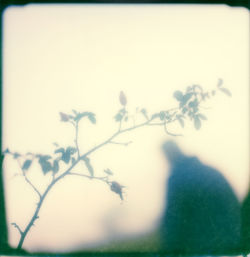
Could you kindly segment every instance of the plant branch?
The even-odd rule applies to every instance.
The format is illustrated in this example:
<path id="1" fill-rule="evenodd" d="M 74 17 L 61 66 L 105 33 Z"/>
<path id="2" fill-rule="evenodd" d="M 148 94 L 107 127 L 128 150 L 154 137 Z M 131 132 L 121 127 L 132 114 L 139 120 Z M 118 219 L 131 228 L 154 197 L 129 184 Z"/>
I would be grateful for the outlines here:
<path id="1" fill-rule="evenodd" d="M 140 127 L 142 127 L 149 124 L 152 120 L 152 118 L 150 119 L 145 122 L 134 126 L 129 128 L 124 129 L 119 132 L 119 134 L 126 133 L 124 132 L 130 131 L 136 129 Z"/>
<path id="2" fill-rule="evenodd" d="M 25 173 L 25 172 L 22 167 L 19 161 L 18 162 L 19 166 L 22 171 L 22 175 L 23 175 L 26 181 L 33 189 L 39 196 L 40 200 L 41 198 L 41 193 L 39 191 L 32 183 L 28 178 Z"/>
<path id="3" fill-rule="evenodd" d="M 164 129 L 167 134 L 173 136 L 184 136 L 181 134 L 175 134 L 168 131 L 166 125 L 166 121 L 164 124 Z"/>
<path id="4" fill-rule="evenodd" d="M 94 179 L 101 180 L 107 183 L 108 184 L 110 184 L 106 177 L 97 177 L 85 175 L 84 174 L 72 173 L 71 170 L 82 160 L 83 160 L 89 155 L 102 147 L 107 144 L 111 142 L 114 143 L 112 140 L 119 135 L 126 132 L 131 131 L 144 126 L 149 125 L 153 118 L 151 118 L 145 122 L 132 127 L 121 130 L 121 123 L 120 121 L 120 126 L 118 131 L 116 132 L 106 140 L 88 151 L 84 154 L 78 157 L 78 158 L 66 171 L 56 178 L 54 178 L 45 191 L 42 195 L 36 190 L 34 186 L 32 186 L 35 191 L 39 194 L 40 198 L 40 200 L 34 213 L 30 221 L 23 232 L 22 232 L 20 240 L 17 249 L 21 249 L 25 238 L 27 234 L 37 218 L 38 218 L 38 214 L 47 195 L 50 191 L 53 186 L 64 177 L 67 175 L 75 175 L 85 177 L 90 179 Z M 32 184 L 24 174 L 25 177 L 27 182 L 31 185 L 33 185 Z"/>
<path id="5" fill-rule="evenodd" d="M 120 133 L 121 129 L 122 119 L 119 123 L 119 127 L 118 130 Z"/>
<path id="6" fill-rule="evenodd" d="M 19 226 L 14 222 L 10 224 L 12 225 L 18 230 L 21 235 L 23 234 L 23 233 Z"/>
<path id="7" fill-rule="evenodd" d="M 72 175 L 84 177 L 91 179 L 94 179 L 103 181 L 107 183 L 108 184 L 109 184 L 111 183 L 107 180 L 108 176 L 103 177 L 99 177 L 91 176 L 87 175 L 74 172 L 70 172 L 66 175 Z"/>
<path id="8" fill-rule="evenodd" d="M 165 124 L 164 122 L 159 122 L 161 123 L 153 123 L 147 125 L 149 126 L 161 126 Z"/>
<path id="9" fill-rule="evenodd" d="M 75 165 L 81 160 L 79 159 L 71 165 L 65 172 L 53 180 L 52 181 L 48 186 L 47 188 L 41 197 L 36 209 L 30 221 L 21 235 L 21 236 L 17 249 L 21 249 L 22 247 L 22 245 L 27 234 L 37 218 L 38 218 L 38 214 L 45 198 L 46 196 L 54 185 L 66 175 L 70 172 Z"/>
<path id="10" fill-rule="evenodd" d="M 39 196 L 39 198 L 41 198 L 41 194 L 38 190 L 31 182 L 24 173 L 24 177 L 27 183 L 30 184 L 30 185 Z"/>
<path id="11" fill-rule="evenodd" d="M 76 132 L 75 137 L 75 142 L 77 151 L 78 159 L 80 156 L 80 152 L 78 144 L 78 120 L 75 125 Z"/>
<path id="12" fill-rule="evenodd" d="M 119 142 L 111 141 L 108 143 L 113 144 L 123 145 L 126 146 L 132 143 L 132 141 L 130 141 L 125 143 Z"/>

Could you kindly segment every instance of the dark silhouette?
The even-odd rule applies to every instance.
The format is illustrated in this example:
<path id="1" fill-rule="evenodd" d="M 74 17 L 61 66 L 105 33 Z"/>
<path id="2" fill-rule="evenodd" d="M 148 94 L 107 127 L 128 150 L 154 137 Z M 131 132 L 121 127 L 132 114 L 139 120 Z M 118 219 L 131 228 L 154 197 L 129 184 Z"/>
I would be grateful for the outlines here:
<path id="1" fill-rule="evenodd" d="M 250 191 L 249 191 L 242 204 L 241 210 L 242 224 L 242 245 L 241 243 L 242 251 L 245 255 L 246 254 L 250 253 Z"/>
<path id="2" fill-rule="evenodd" d="M 164 144 L 163 148 L 170 166 L 170 176 L 168 182 L 166 196 L 166 204 L 162 219 L 161 227 L 160 229 L 161 233 L 162 247 L 165 252 L 171 254 L 233 254 L 238 253 L 240 245 L 240 232 L 241 228 L 240 205 L 231 187 L 224 177 L 215 169 L 200 162 L 198 158 L 185 156 L 174 142 L 169 141 Z"/>
<path id="3" fill-rule="evenodd" d="M 1 154 L 0 161 L 1 168 L 0 170 L 1 174 L 0 175 L 0 232 L 0 254 L 3 253 L 9 248 L 7 240 L 8 239 L 7 230 L 6 217 L 5 210 L 5 206 L 4 189 L 4 185 L 3 180 L 4 182 L 3 173 L 2 164 L 4 156 L 2 155 Z"/>

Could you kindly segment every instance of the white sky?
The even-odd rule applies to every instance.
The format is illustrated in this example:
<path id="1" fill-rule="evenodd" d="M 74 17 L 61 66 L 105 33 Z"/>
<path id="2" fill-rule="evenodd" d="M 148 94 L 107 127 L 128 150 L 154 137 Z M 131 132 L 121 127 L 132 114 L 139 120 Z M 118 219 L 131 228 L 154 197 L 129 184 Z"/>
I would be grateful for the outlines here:
<path id="1" fill-rule="evenodd" d="M 128 98 L 128 109 L 133 113 L 137 107 L 146 107 L 151 113 L 176 106 L 176 102 L 172 96 L 175 90 L 184 90 L 188 85 L 199 84 L 209 91 L 215 87 L 219 78 L 224 79 L 224 84 L 232 93 L 232 99 L 220 93 L 207 104 L 208 109 L 203 112 L 208 118 L 199 132 L 189 124 L 183 129 L 177 124 L 172 127 L 173 132 L 181 133 L 185 136 L 176 139 L 184 152 L 198 156 L 202 161 L 220 170 L 230 182 L 240 199 L 245 195 L 248 185 L 249 159 L 249 112 L 248 108 L 249 94 L 249 12 L 242 8 L 232 8 L 224 6 L 138 5 L 30 5 L 23 7 L 9 7 L 4 14 L 3 61 L 3 133 L 4 147 L 23 153 L 30 152 L 49 154 L 54 151 L 53 141 L 63 146 L 73 145 L 74 135 L 73 130 L 69 124 L 60 122 L 59 111 L 69 113 L 72 109 L 96 112 L 97 124 L 93 125 L 86 121 L 80 125 L 80 148 L 84 152 L 109 137 L 118 127 L 112 118 L 120 108 L 118 97 L 122 89 Z M 119 141 L 134 141 L 128 147 L 113 145 L 106 146 L 90 156 L 98 176 L 103 174 L 102 170 L 109 167 L 115 172 L 114 180 L 126 185 L 125 201 L 121 204 L 118 196 L 110 191 L 104 183 L 93 181 L 78 177 L 68 177 L 56 185 L 45 201 L 35 226 L 31 230 L 24 243 L 24 248 L 34 250 L 65 251 L 86 244 L 123 234 L 141 233 L 153 229 L 158 220 L 163 203 L 164 188 L 168 167 L 160 148 L 161 144 L 171 137 L 164 134 L 163 128 L 151 127 L 136 130 L 121 137 Z M 5 188 L 7 196 L 7 208 L 8 222 L 15 222 L 24 229 L 33 212 L 38 198 L 21 176 L 13 176 L 19 172 L 17 164 L 10 158 L 6 158 L 5 167 Z M 50 179 L 42 176 L 37 165 L 33 165 L 28 173 L 42 192 Z M 12 246 L 16 246 L 20 236 L 14 227 L 9 227 L 9 239 Z"/>

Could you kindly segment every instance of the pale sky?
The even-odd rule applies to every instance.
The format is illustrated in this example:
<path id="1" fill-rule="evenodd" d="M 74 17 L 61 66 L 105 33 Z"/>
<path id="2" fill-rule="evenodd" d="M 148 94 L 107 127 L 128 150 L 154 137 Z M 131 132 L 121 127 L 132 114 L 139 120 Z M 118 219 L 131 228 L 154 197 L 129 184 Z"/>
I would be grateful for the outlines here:
<path id="1" fill-rule="evenodd" d="M 87 121 L 82 122 L 79 129 L 79 146 L 83 153 L 106 139 L 116 131 L 118 126 L 113 117 L 121 107 L 119 100 L 119 94 L 122 89 L 128 98 L 128 110 L 134 114 L 136 107 L 145 108 L 151 113 L 174 107 L 178 104 L 173 97 L 174 90 L 184 90 L 188 85 L 198 84 L 208 91 L 216 87 L 219 78 L 223 78 L 224 84 L 232 93 L 232 98 L 220 93 L 207 103 L 204 112 L 208 119 L 198 132 L 189 122 L 183 130 L 179 124 L 173 124 L 171 132 L 182 133 L 183 137 L 174 138 L 185 153 L 198 156 L 203 162 L 219 169 L 228 180 L 241 200 L 246 193 L 249 181 L 249 109 L 249 13 L 246 9 L 223 6 L 168 5 L 28 5 L 23 7 L 9 7 L 4 14 L 3 49 L 3 145 L 13 151 L 52 154 L 55 148 L 52 143 L 56 142 L 63 146 L 74 145 L 74 131 L 70 124 L 60 122 L 59 112 L 70 113 L 72 109 L 95 112 L 97 120 L 96 126 Z M 168 166 L 161 150 L 161 144 L 170 138 L 161 127 L 144 127 L 119 137 L 119 142 L 134 141 L 129 146 L 113 145 L 105 146 L 90 156 L 97 175 L 103 176 L 103 169 L 110 168 L 114 173 L 114 179 L 126 186 L 124 203 L 104 183 L 79 177 L 67 177 L 55 185 L 42 206 L 39 219 L 26 238 L 23 247 L 31 251 L 65 251 L 113 237 L 137 234 L 153 230 L 157 223 L 162 209 L 165 186 L 168 173 Z M 23 229 L 29 221 L 38 199 L 31 187 L 25 182 L 23 177 L 14 175 L 20 172 L 17 163 L 8 157 L 5 162 L 5 184 L 8 224 L 15 222 Z M 29 171 L 29 176 L 42 193 L 50 179 L 49 175 L 43 176 L 38 165 L 34 164 Z M 18 245 L 19 233 L 13 226 L 9 226 L 9 242 L 14 247 Z"/>

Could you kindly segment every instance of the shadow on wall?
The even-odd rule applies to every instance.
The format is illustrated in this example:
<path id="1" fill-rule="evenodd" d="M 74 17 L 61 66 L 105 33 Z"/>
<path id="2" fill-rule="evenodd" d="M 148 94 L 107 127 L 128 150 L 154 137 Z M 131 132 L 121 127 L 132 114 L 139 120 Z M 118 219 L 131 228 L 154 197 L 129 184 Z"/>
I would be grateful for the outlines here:
<path id="1" fill-rule="evenodd" d="M 170 176 L 168 182 L 166 196 L 166 205 L 163 214 L 160 229 L 161 241 L 162 249 L 167 253 L 175 255 L 180 254 L 205 255 L 209 254 L 220 255 L 225 255 L 237 254 L 240 250 L 241 219 L 240 208 L 240 204 L 230 185 L 219 171 L 200 162 L 198 158 L 184 155 L 176 144 L 172 141 L 168 141 L 163 145 L 163 149 L 170 166 Z"/>

